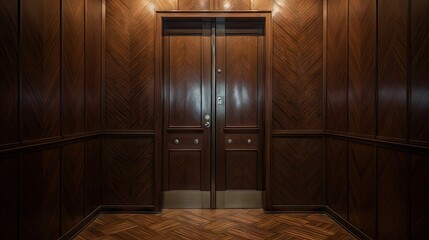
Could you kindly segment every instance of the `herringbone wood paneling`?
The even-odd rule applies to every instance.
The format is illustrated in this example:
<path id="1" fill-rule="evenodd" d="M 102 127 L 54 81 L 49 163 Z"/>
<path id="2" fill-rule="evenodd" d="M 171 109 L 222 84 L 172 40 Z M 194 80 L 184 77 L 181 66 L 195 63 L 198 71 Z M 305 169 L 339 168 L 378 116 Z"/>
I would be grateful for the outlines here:
<path id="1" fill-rule="evenodd" d="M 425 0 L 412 0 L 411 5 L 411 73 L 410 120 L 410 139 L 429 142 L 429 113 L 428 109 L 429 101 L 429 39 L 429 33 L 428 29 L 429 21 L 429 2 Z"/>
<path id="2" fill-rule="evenodd" d="M 60 194 L 61 190 L 60 177 L 60 150 L 57 148 L 37 152 L 25 154 L 20 161 L 19 168 L 20 179 L 19 182 L 19 239 L 58 239 L 60 236 Z"/>
<path id="3" fill-rule="evenodd" d="M 251 10 L 251 0 L 217 0 L 218 4 L 218 9 L 221 10 Z"/>
<path id="4" fill-rule="evenodd" d="M 153 129 L 153 97 L 154 91 L 153 87 L 154 81 L 154 32 L 155 14 L 152 1 L 130 0 L 110 0 L 106 2 L 106 62 L 105 115 L 106 129 L 113 130 L 148 130 Z"/>
<path id="5" fill-rule="evenodd" d="M 87 7 L 86 10 L 86 22 L 85 57 L 86 61 L 85 74 L 85 115 L 86 131 L 101 130 L 101 92 L 102 90 L 101 85 L 102 63 L 102 7 L 101 0 L 86 0 Z"/>
<path id="6" fill-rule="evenodd" d="M 108 138 L 103 140 L 103 146 L 104 156 L 102 165 L 103 183 L 103 191 L 102 195 L 104 204 L 119 204 L 123 205 L 127 204 L 148 205 L 153 204 L 153 154 L 153 150 L 154 146 L 153 139 L 149 138 Z"/>
<path id="7" fill-rule="evenodd" d="M 74 239 L 87 239 L 202 239 L 306 239 L 319 240 L 326 239 L 351 240 L 355 238 L 343 229 L 329 217 L 323 214 L 264 214 L 262 210 L 258 209 L 245 210 L 241 209 L 225 210 L 201 210 L 197 209 L 187 210 L 165 210 L 160 214 L 111 214 L 101 215 Z"/>
<path id="8" fill-rule="evenodd" d="M 347 154 L 347 142 L 342 140 L 331 138 L 327 138 L 327 171 L 326 175 L 327 201 L 327 205 L 338 214 L 345 219 L 348 219 L 347 208 L 347 184 L 348 175 L 347 168 L 348 163 Z"/>
<path id="9" fill-rule="evenodd" d="M 56 0 L 20 0 L 21 12 L 20 57 L 20 68 L 22 85 L 21 94 L 21 114 L 22 140 L 29 140 L 46 138 L 60 135 L 60 65 L 61 61 L 60 56 L 60 2 Z"/>
<path id="10" fill-rule="evenodd" d="M 273 11 L 273 107 L 273 129 L 322 129 L 323 120 L 323 106 L 322 102 L 323 88 L 323 1 L 319 0 L 286 1 L 280 0 L 275 0 Z"/>
<path id="11" fill-rule="evenodd" d="M 155 0 L 156 8 L 156 10 L 178 10 L 178 0 Z"/>
<path id="12" fill-rule="evenodd" d="M 0 39 L 0 112 L 1 115 L 0 120 L 0 144 L 15 142 L 18 140 L 18 64 L 18 0 L 0 0 L 0 30 L 1 34 Z"/>
<path id="13" fill-rule="evenodd" d="M 400 138 L 405 140 L 407 137 L 407 101 L 408 57 L 408 1 L 400 0 L 378 0 L 378 7 L 379 8 L 378 15 L 378 135 L 386 137 Z"/>
<path id="14" fill-rule="evenodd" d="M 322 204 L 323 198 L 323 163 L 324 159 L 323 154 L 323 139 L 319 138 L 273 138 L 272 144 L 273 148 L 272 153 L 271 178 L 271 197 L 273 205 L 315 205 Z"/>
<path id="15" fill-rule="evenodd" d="M 102 204 L 101 191 L 101 139 L 96 139 L 85 142 L 86 147 L 85 166 L 85 216 L 90 213 Z"/>
<path id="16" fill-rule="evenodd" d="M 17 214 L 18 208 L 17 193 L 18 195 L 18 159 L 19 158 L 15 157 L 0 159 L 0 213 L 1 211 L 0 220 L 0 239 L 17 239 L 17 233 L 18 227 L 17 222 L 18 218 Z"/>
<path id="17" fill-rule="evenodd" d="M 62 85 L 62 122 L 61 124 L 63 135 L 72 134 L 85 131 L 85 120 L 84 118 L 85 114 L 85 65 L 85 0 L 63 0 L 62 3 Z"/>
<path id="18" fill-rule="evenodd" d="M 326 72 L 327 82 L 326 86 L 327 96 L 326 102 L 327 112 L 326 114 L 327 130 L 347 132 L 347 92 L 348 68 L 347 63 L 348 51 L 347 20 L 348 6 L 347 1 L 341 0 L 329 0 L 328 3 L 327 28 L 327 45 Z"/>
<path id="19" fill-rule="evenodd" d="M 377 229 L 376 230 L 377 223 L 376 219 L 377 211 L 376 207 L 377 203 L 376 199 L 377 193 L 377 183 L 376 181 L 377 171 L 375 151 L 373 146 L 364 144 L 349 142 L 348 151 L 349 164 L 348 195 L 348 204 L 349 222 L 362 231 L 370 237 L 376 240 L 377 234 L 376 235 Z"/>
<path id="20" fill-rule="evenodd" d="M 375 135 L 376 123 L 376 2 L 371 0 L 349 0 L 349 62 L 348 69 L 349 73 L 348 92 L 348 128 L 349 132 L 370 135 Z"/>
<path id="21" fill-rule="evenodd" d="M 428 229 L 429 223 L 429 205 L 427 204 L 429 201 L 429 173 L 429 157 L 428 153 L 424 154 L 413 153 L 411 156 L 410 186 L 411 194 L 410 199 L 411 223 L 411 239 L 416 239 L 420 240 L 429 239 L 429 233 Z"/>
<path id="22" fill-rule="evenodd" d="M 61 160 L 61 229 L 61 233 L 64 234 L 81 221 L 84 217 L 84 203 L 85 199 L 84 195 L 85 163 L 85 143 L 83 142 L 67 145 L 61 148 L 62 155 Z"/>
<path id="23" fill-rule="evenodd" d="M 409 205 L 408 201 L 409 197 L 409 177 L 408 168 L 407 153 L 400 151 L 391 149 L 379 148 L 378 151 L 378 239 L 409 239 Z"/>
<path id="24" fill-rule="evenodd" d="M 252 10 L 270 10 L 270 12 L 273 8 L 273 4 L 274 0 L 252 0 Z"/>
<path id="25" fill-rule="evenodd" d="M 178 2 L 178 9 L 181 10 L 210 10 L 210 0 L 177 0 Z"/>

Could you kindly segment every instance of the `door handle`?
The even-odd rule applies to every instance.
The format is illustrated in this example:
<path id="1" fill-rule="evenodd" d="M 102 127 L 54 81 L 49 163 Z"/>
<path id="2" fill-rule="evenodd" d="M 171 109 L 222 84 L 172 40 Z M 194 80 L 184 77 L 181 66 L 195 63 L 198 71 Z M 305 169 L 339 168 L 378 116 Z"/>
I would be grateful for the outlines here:
<path id="1" fill-rule="evenodd" d="M 206 123 L 204 124 L 206 128 L 210 128 L 211 125 L 209 121 L 206 121 L 208 122 L 204 122 Z"/>

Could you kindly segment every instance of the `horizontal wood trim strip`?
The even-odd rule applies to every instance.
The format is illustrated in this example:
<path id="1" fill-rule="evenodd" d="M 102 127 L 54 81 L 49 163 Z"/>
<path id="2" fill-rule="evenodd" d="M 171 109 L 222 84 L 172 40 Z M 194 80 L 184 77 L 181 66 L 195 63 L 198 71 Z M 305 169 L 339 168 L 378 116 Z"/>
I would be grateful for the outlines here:
<path id="1" fill-rule="evenodd" d="M 152 130 L 141 130 L 139 131 L 104 131 L 103 134 L 105 136 L 142 136 L 151 136 L 155 135 L 155 132 Z"/>
<path id="2" fill-rule="evenodd" d="M 325 206 L 323 205 L 272 205 L 272 206 L 269 211 L 264 211 L 267 213 L 280 213 L 285 212 L 283 213 L 290 212 L 318 212 L 316 213 L 324 212 L 325 208 Z"/>
<path id="3" fill-rule="evenodd" d="M 372 144 L 376 144 L 380 146 L 391 148 L 393 147 L 402 150 L 424 151 L 425 152 L 429 151 L 429 146 L 423 145 L 419 145 L 418 146 L 416 142 L 398 142 L 383 138 L 367 138 L 355 135 L 353 135 L 342 133 L 326 131 L 325 135 L 329 137 L 334 137 L 345 140 L 368 144 L 368 143 Z M 427 144 L 429 143 L 424 143 L 422 142 L 418 144 Z"/>
<path id="4" fill-rule="evenodd" d="M 102 132 L 90 132 L 92 133 L 78 134 L 80 135 L 65 136 L 61 138 L 52 138 L 46 139 L 39 141 L 31 143 L 33 144 L 28 143 L 25 145 L 15 145 L 9 148 L 0 150 L 0 158 L 4 158 L 5 156 L 12 155 L 19 153 L 23 153 L 42 150 L 51 148 L 63 145 L 90 139 L 102 136 Z"/>

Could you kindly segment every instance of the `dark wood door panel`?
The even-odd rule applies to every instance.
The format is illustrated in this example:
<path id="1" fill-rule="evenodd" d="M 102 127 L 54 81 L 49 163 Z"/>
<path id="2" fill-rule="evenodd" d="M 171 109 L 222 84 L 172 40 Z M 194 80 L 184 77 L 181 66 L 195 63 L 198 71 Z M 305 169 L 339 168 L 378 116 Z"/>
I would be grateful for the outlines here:
<path id="1" fill-rule="evenodd" d="M 58 239 L 60 236 L 60 197 L 61 193 L 60 168 L 60 150 L 57 148 L 48 150 L 25 154 L 22 158 L 19 165 L 20 180 L 19 185 L 19 235 L 20 239 Z"/>
<path id="2" fill-rule="evenodd" d="M 0 224 L 1 228 L 0 235 L 0 239 L 18 239 L 18 223 L 17 225 L 18 217 L 17 215 L 18 211 L 18 198 L 17 200 L 18 192 L 18 157 L 11 157 L 9 158 L 0 159 L 0 203 L 1 201 L 0 210 L 1 213 L 0 218 Z"/>
<path id="3" fill-rule="evenodd" d="M 85 214 L 84 209 L 85 203 L 84 205 L 85 198 L 84 194 L 85 168 L 85 143 L 83 142 L 73 144 L 64 146 L 61 149 L 62 153 L 61 158 L 61 227 L 61 234 L 64 234 L 77 224 L 83 219 Z"/>
<path id="4" fill-rule="evenodd" d="M 27 140 L 40 139 L 58 136 L 60 135 L 60 66 L 61 62 L 60 55 L 60 2 L 55 0 L 42 1 L 26 0 L 20 1 L 21 11 L 20 59 L 22 87 L 21 98 L 22 140 Z"/>
<path id="5" fill-rule="evenodd" d="M 347 146 L 347 141 L 331 138 L 327 138 L 327 170 L 326 175 L 327 201 L 327 205 L 338 214 L 345 219 L 348 219 L 347 201 L 348 169 Z"/>
<path id="6" fill-rule="evenodd" d="M 373 239 L 376 239 L 376 217 L 377 211 L 376 207 L 377 203 L 376 199 L 377 193 L 377 181 L 376 183 L 377 170 L 374 146 L 359 143 L 349 142 L 348 149 L 349 167 L 348 198 L 349 220 L 351 223 Z"/>
<path id="7" fill-rule="evenodd" d="M 258 188 L 258 159 L 259 155 L 258 151 L 229 150 L 225 152 L 225 186 L 226 190 L 238 190 L 247 189 L 254 190 Z"/>
<path id="8" fill-rule="evenodd" d="M 202 86 L 204 79 L 202 79 L 202 54 L 204 50 L 201 44 L 202 40 L 200 36 L 169 36 L 170 61 L 170 65 L 169 94 L 169 120 L 168 127 L 202 127 L 202 111 L 203 97 Z"/>
<path id="9" fill-rule="evenodd" d="M 203 155 L 201 151 L 195 151 L 188 150 L 184 151 L 170 151 L 169 156 L 169 184 L 170 190 L 201 190 L 201 167 L 202 159 Z"/>
<path id="10" fill-rule="evenodd" d="M 0 121 L 0 145 L 13 142 L 17 142 L 18 138 L 18 11 L 18 0 L 2 0 L 0 3 L 0 22 L 1 20 L 0 30 L 1 34 L 0 39 L 0 51 L 1 55 L 0 62 L 0 112 L 1 116 Z"/>
<path id="11" fill-rule="evenodd" d="M 230 36 L 226 36 L 226 60 L 224 72 L 226 70 L 225 87 L 225 127 L 258 127 L 258 53 L 258 36 L 252 36 L 232 35 Z"/>
<path id="12" fill-rule="evenodd" d="M 406 152 L 404 152 L 392 149 L 379 148 L 378 151 L 378 231 L 378 239 L 409 239 L 409 186 L 408 157 Z"/>

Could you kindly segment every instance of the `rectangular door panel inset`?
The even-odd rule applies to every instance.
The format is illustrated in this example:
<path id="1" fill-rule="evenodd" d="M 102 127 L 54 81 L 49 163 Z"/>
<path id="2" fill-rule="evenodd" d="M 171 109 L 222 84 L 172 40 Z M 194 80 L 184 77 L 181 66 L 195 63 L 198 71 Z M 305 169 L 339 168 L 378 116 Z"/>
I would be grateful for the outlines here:
<path id="1" fill-rule="evenodd" d="M 226 93 L 225 100 L 225 113 L 226 127 L 258 127 L 258 38 L 255 36 L 246 36 L 234 35 L 226 37 L 226 84 L 225 89 Z"/>
<path id="2" fill-rule="evenodd" d="M 201 156 L 201 151 L 171 151 L 169 155 L 170 179 L 169 181 L 170 185 L 170 190 L 200 190 Z"/>
<path id="3" fill-rule="evenodd" d="M 170 107 L 169 126 L 172 127 L 184 126 L 189 127 L 201 127 L 202 96 L 202 66 L 201 68 L 202 60 L 202 40 L 200 36 L 174 36 L 170 36 L 170 89 L 174 89 L 174 91 L 170 91 Z"/>
<path id="4" fill-rule="evenodd" d="M 258 151 L 226 151 L 226 168 L 225 172 L 226 178 L 226 190 L 241 189 L 257 189 L 257 182 L 258 178 L 257 169 Z"/>

